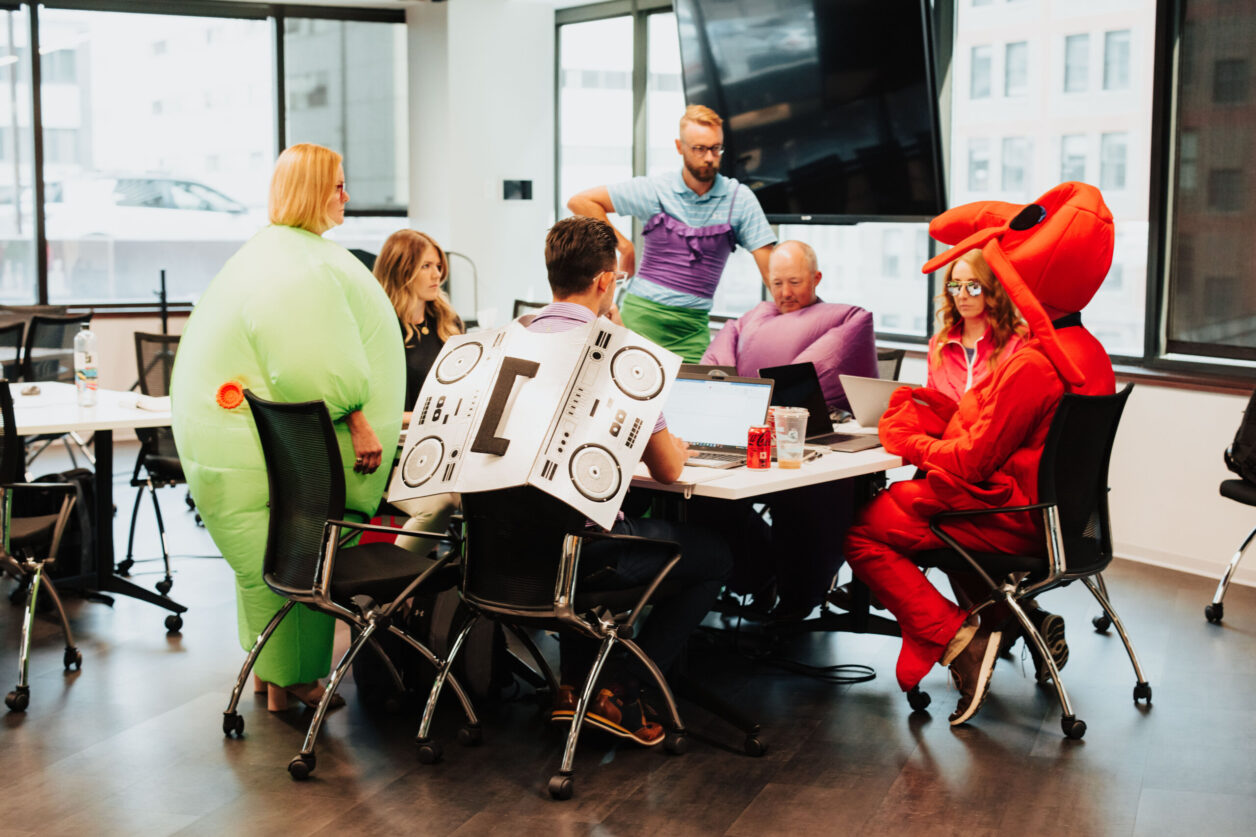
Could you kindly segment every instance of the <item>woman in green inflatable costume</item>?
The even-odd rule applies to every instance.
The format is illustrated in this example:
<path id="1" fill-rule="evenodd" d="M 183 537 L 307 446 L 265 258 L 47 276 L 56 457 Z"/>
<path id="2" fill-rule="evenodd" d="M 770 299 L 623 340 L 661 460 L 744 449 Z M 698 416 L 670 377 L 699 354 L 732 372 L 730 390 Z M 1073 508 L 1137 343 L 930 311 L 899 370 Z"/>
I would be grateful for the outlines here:
<path id="1" fill-rule="evenodd" d="M 184 330 L 172 378 L 173 430 L 190 489 L 211 536 L 236 574 L 239 641 L 248 650 L 283 602 L 262 581 L 262 563 L 267 534 L 268 479 L 257 433 L 242 390 L 249 389 L 266 399 L 284 402 L 324 400 L 334 422 L 346 473 L 346 517 L 371 518 L 383 493 L 400 430 L 405 377 L 404 354 L 392 304 L 370 272 L 346 249 L 320 235 L 343 220 L 347 198 L 340 155 L 319 145 L 300 144 L 283 151 L 277 162 L 268 198 L 271 225 L 261 230 L 228 261 L 201 297 Z M 289 694 L 310 705 L 322 696 L 319 679 L 329 673 L 333 638 L 333 619 L 300 606 L 287 614 L 254 665 L 258 690 L 267 686 L 271 710 L 286 709 Z"/>

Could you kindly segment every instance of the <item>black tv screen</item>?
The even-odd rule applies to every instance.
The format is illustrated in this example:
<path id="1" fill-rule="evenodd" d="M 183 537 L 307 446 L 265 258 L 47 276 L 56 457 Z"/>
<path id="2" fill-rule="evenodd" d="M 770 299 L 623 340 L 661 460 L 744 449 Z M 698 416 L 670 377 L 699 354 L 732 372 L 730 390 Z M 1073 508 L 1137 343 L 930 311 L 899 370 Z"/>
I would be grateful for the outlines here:
<path id="1" fill-rule="evenodd" d="M 704 104 L 723 116 L 726 151 L 720 170 L 751 187 L 772 222 L 846 223 L 864 220 L 923 220 L 945 209 L 931 38 L 925 0 L 674 0 L 679 31 L 685 93 L 688 104 Z"/>

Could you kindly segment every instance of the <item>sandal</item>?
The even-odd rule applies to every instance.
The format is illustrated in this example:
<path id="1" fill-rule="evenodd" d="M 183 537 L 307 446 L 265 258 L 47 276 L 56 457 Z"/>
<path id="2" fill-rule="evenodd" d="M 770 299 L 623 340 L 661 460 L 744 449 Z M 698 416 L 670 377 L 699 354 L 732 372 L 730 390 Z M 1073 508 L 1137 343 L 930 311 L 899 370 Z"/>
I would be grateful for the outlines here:
<path id="1" fill-rule="evenodd" d="M 310 684 L 295 684 L 289 687 L 280 687 L 273 684 L 268 684 L 268 710 L 272 712 L 286 711 L 289 707 L 289 698 L 293 698 L 307 707 L 316 710 L 324 695 L 326 690 L 316 681 Z M 346 702 L 342 695 L 336 692 L 328 703 L 328 712 L 345 706 Z"/>

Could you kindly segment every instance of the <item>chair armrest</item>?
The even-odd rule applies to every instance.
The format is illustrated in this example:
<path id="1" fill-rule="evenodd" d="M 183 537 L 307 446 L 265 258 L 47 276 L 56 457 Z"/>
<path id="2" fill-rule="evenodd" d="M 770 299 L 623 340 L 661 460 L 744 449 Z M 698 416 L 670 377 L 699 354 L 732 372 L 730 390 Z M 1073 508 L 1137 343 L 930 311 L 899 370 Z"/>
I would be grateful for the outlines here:
<path id="1" fill-rule="evenodd" d="M 356 530 L 346 534 L 339 539 L 338 546 L 342 546 L 358 532 L 368 531 L 387 534 L 421 537 L 425 537 L 437 540 L 447 541 L 456 544 L 460 542 L 459 536 L 450 531 L 440 533 L 412 530 L 407 530 L 395 527 L 341 520 L 328 520 L 326 525 L 333 525 L 339 528 Z"/>
<path id="2" fill-rule="evenodd" d="M 930 518 L 931 526 L 934 522 L 946 519 L 972 517 L 995 514 L 1006 514 L 1044 509 L 1056 505 L 1052 503 L 1038 503 L 1029 505 L 1002 507 L 987 509 L 956 510 L 940 512 Z"/>
<path id="3" fill-rule="evenodd" d="M 0 485 L 4 490 L 19 489 L 53 489 L 72 490 L 76 488 L 75 484 L 71 483 L 46 482 L 42 483 L 9 483 Z"/>
<path id="4" fill-rule="evenodd" d="M 681 558 L 680 545 L 673 541 L 632 535 L 586 531 L 569 533 L 583 540 L 620 541 L 634 543 L 655 545 L 670 548 L 673 556 L 660 570 L 647 586 L 632 609 L 628 619 L 619 627 L 623 633 L 630 636 L 643 609 L 649 602 L 659 586 Z"/>
<path id="5" fill-rule="evenodd" d="M 950 548 L 962 556 L 992 589 L 999 587 L 985 570 L 970 553 L 941 528 L 941 524 L 948 520 L 972 518 L 989 515 L 1019 513 L 1055 507 L 1056 503 L 1037 503 L 1028 505 L 1003 507 L 988 509 L 957 510 L 940 512 L 930 517 L 929 529 Z"/>

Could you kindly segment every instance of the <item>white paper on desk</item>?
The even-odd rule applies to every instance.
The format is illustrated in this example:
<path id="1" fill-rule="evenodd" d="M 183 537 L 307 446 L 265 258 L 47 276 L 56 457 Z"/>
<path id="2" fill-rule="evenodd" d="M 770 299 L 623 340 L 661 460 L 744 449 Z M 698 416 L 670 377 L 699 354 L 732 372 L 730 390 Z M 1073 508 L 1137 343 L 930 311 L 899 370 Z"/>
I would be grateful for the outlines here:
<path id="1" fill-rule="evenodd" d="M 119 406 L 157 412 L 169 412 L 171 408 L 171 400 L 169 396 L 158 397 L 148 396 L 133 392 L 127 392 L 119 395 L 117 399 Z"/>
<path id="2" fill-rule="evenodd" d="M 559 334 L 531 333 L 516 321 L 500 329 L 449 338 L 435 361 L 416 402 L 398 467 L 389 489 L 390 502 L 446 492 L 488 491 L 529 483 L 566 502 L 606 529 L 613 523 L 680 364 L 680 358 L 628 330 L 601 319 Z"/>

